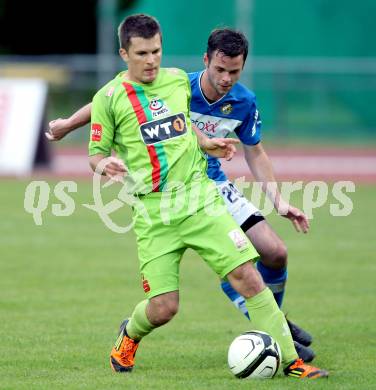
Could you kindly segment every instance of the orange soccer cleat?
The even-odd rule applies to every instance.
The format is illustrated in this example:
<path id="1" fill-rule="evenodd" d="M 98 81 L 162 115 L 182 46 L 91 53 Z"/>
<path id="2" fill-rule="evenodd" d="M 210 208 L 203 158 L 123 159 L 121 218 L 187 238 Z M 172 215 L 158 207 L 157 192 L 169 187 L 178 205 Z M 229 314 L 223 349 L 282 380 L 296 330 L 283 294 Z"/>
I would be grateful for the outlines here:
<path id="1" fill-rule="evenodd" d="M 289 376 L 302 379 L 306 378 L 309 379 L 313 379 L 325 377 L 328 377 L 329 375 L 328 371 L 320 369 L 310 365 L 305 364 L 302 359 L 297 359 L 292 362 L 289 366 L 284 369 L 285 376 Z"/>
<path id="2" fill-rule="evenodd" d="M 130 319 L 126 319 L 120 326 L 120 330 L 119 335 L 111 352 L 110 359 L 110 363 L 113 371 L 118 372 L 129 372 L 133 370 L 134 364 L 134 360 L 135 356 L 139 343 L 139 342 L 134 340 L 129 337 L 126 331 L 126 326 L 129 320 Z"/>

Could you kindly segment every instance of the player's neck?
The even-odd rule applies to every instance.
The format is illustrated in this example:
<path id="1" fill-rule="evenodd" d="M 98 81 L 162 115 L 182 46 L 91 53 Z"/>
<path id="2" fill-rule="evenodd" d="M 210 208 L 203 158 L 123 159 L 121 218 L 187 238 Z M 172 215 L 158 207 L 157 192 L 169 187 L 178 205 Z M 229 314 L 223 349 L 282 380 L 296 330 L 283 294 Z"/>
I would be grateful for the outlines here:
<path id="1" fill-rule="evenodd" d="M 222 98 L 225 95 L 220 95 L 212 86 L 208 78 L 207 71 L 205 70 L 202 75 L 202 76 L 200 80 L 200 84 L 201 90 L 205 97 L 209 102 L 209 103 L 213 103 Z"/>

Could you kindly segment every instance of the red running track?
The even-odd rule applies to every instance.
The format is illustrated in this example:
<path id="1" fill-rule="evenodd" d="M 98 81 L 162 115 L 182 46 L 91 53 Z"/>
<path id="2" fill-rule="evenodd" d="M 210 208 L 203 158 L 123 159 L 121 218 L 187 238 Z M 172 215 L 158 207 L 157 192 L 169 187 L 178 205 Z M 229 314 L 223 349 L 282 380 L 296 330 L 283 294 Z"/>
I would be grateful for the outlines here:
<path id="1" fill-rule="evenodd" d="M 278 181 L 289 180 L 302 180 L 306 181 L 315 180 L 327 181 L 348 180 L 360 183 L 376 183 L 376 148 L 303 148 L 266 149 L 272 162 L 276 177 Z M 88 164 L 86 148 L 59 147 L 53 150 L 53 159 L 51 170 L 37 172 L 38 176 L 45 174 L 49 176 L 78 177 L 91 177 L 91 171 Z M 241 147 L 235 157 L 229 162 L 222 160 L 222 164 L 226 173 L 233 178 L 244 176 L 247 180 L 251 180 L 252 177 L 244 159 Z"/>

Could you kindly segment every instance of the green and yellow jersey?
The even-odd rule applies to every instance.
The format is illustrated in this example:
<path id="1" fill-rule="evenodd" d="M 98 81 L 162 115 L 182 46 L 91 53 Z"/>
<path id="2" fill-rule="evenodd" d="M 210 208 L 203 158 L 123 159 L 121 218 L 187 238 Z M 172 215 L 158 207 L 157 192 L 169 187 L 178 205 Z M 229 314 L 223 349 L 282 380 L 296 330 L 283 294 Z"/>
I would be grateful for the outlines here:
<path id="1" fill-rule="evenodd" d="M 91 139 L 89 145 L 89 155 L 102 154 L 109 157 L 113 148 L 126 165 L 130 176 L 135 183 L 135 191 L 144 193 L 165 191 L 169 189 L 169 183 L 189 183 L 197 173 L 206 177 L 206 160 L 199 147 L 196 135 L 192 129 L 189 114 L 191 93 L 189 79 L 184 71 L 177 69 L 161 68 L 156 79 L 151 84 L 140 84 L 127 79 L 127 72 L 122 72 L 94 95 L 92 108 Z"/>

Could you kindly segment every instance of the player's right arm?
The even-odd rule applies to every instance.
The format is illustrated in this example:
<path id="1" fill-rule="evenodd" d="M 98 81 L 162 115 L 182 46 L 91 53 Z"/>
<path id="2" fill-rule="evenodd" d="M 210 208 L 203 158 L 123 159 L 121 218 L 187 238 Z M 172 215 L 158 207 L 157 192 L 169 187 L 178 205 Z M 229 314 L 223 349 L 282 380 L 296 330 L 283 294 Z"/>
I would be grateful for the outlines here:
<path id="1" fill-rule="evenodd" d="M 110 178 L 115 181 L 119 181 L 121 182 L 123 178 L 127 171 L 123 161 L 113 156 L 107 157 L 102 154 L 97 154 L 89 157 L 89 163 L 93 171 Z"/>
<path id="2" fill-rule="evenodd" d="M 91 112 L 92 104 L 90 103 L 81 108 L 68 118 L 65 119 L 61 118 L 56 119 L 49 122 L 49 128 L 47 132 L 45 132 L 46 137 L 51 141 L 57 141 L 62 139 L 68 134 L 76 129 L 85 125 L 90 122 L 91 116 Z"/>
<path id="3" fill-rule="evenodd" d="M 111 98 L 105 95 L 102 89 L 94 96 L 91 109 L 91 136 L 89 144 L 89 163 L 93 171 L 103 175 L 105 175 L 116 181 L 121 181 L 126 172 L 125 165 L 123 161 L 111 155 L 115 130 L 114 115 L 111 106 Z"/>

